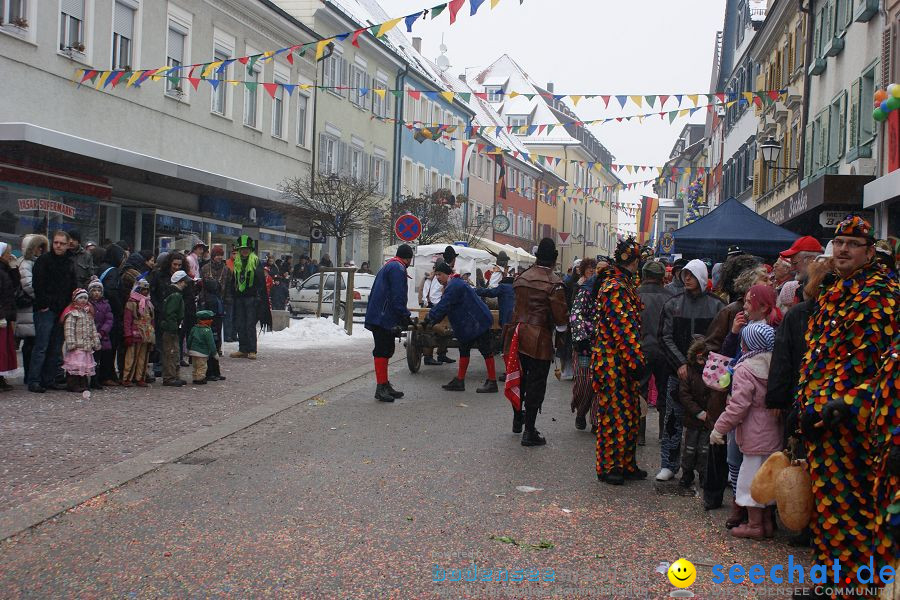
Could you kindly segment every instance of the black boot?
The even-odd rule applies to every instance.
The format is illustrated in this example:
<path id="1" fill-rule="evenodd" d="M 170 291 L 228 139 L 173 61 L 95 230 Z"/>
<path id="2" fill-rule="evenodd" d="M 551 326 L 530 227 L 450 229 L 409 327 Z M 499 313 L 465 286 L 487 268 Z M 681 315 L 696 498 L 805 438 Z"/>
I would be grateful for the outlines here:
<path id="1" fill-rule="evenodd" d="M 465 384 L 463 380 L 455 378 L 448 383 L 442 386 L 443 389 L 449 391 L 465 391 Z"/>
<path id="2" fill-rule="evenodd" d="M 485 381 L 484 385 L 476 389 L 476 393 L 498 393 L 498 388 L 497 381 L 495 380 L 489 379 Z"/>
<path id="3" fill-rule="evenodd" d="M 400 398 L 404 397 L 404 393 L 394 389 L 389 381 L 385 384 L 388 392 L 393 398 Z"/>
<path id="4" fill-rule="evenodd" d="M 522 433 L 524 419 L 523 410 L 515 411 L 514 409 L 514 416 L 512 428 L 513 433 L 519 434 Z"/>
<path id="5" fill-rule="evenodd" d="M 449 358 L 446 354 L 439 354 L 437 358 L 437 359 L 440 363 L 444 363 L 451 364 L 456 362 L 456 360 L 454 359 Z"/>
<path id="6" fill-rule="evenodd" d="M 587 426 L 586 416 L 580 415 L 576 415 L 575 426 L 577 430 L 585 430 Z"/>
<path id="7" fill-rule="evenodd" d="M 546 444 L 546 439 L 540 435 L 540 433 L 535 429 L 526 429 L 522 435 L 521 444 L 523 446 L 542 446 Z"/>
<path id="8" fill-rule="evenodd" d="M 13 390 L 14 389 L 5 379 L 5 377 L 0 377 L 0 392 L 8 392 Z"/>
<path id="9" fill-rule="evenodd" d="M 66 390 L 70 392 L 79 393 L 77 392 L 83 391 L 78 389 L 78 377 L 71 375 L 66 375 Z"/>
<path id="10" fill-rule="evenodd" d="M 615 469 L 605 474 L 598 474 L 598 480 L 606 483 L 612 485 L 624 485 L 625 479 L 623 475 L 621 470 Z"/>
<path id="11" fill-rule="evenodd" d="M 438 366 L 442 364 L 442 362 L 438 360 L 436 360 L 432 357 L 427 355 L 424 359 L 424 364 L 428 366 Z"/>
<path id="12" fill-rule="evenodd" d="M 390 393 L 387 384 L 377 384 L 375 395 L 374 398 L 382 402 L 394 402 L 395 398 Z"/>
<path id="13" fill-rule="evenodd" d="M 498 378 L 499 381 L 504 382 L 506 381 L 506 375 L 505 373 L 499 375 Z"/>
<path id="14" fill-rule="evenodd" d="M 629 471 L 624 473 L 624 478 L 627 480 L 642 480 L 646 479 L 648 474 L 646 471 L 640 469 L 636 469 L 633 471 Z"/>

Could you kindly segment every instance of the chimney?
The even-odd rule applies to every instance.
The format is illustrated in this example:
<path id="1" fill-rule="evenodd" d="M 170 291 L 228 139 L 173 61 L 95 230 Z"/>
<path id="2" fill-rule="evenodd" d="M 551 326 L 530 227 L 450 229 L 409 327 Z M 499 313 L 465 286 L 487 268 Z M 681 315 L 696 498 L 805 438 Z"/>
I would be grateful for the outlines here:
<path id="1" fill-rule="evenodd" d="M 554 93 L 554 86 L 553 82 L 548 82 L 546 88 L 548 92 L 553 93 Z"/>
<path id="2" fill-rule="evenodd" d="M 467 83 L 466 77 L 464 73 L 460 73 L 458 76 L 459 80 L 463 82 L 463 83 Z"/>
<path id="3" fill-rule="evenodd" d="M 412 39 L 412 43 L 413 47 L 417 52 L 421 54 L 421 48 L 422 38 L 420 37 L 413 37 Z"/>

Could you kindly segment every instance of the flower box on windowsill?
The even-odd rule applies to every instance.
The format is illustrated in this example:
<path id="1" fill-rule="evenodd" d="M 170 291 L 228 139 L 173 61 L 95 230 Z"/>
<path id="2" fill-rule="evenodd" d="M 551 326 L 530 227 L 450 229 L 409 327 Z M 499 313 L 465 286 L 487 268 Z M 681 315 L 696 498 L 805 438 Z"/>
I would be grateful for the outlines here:
<path id="1" fill-rule="evenodd" d="M 867 22 L 878 13 L 879 7 L 879 0 L 863 0 L 857 9 L 853 19 L 857 22 Z"/>
<path id="2" fill-rule="evenodd" d="M 28 20 L 22 17 L 18 17 L 11 20 L 9 24 L 13 26 L 22 30 L 27 30 L 29 26 Z"/>
<path id="3" fill-rule="evenodd" d="M 827 64 L 826 59 L 822 58 L 815 58 L 809 68 L 809 75 L 813 76 L 818 75 L 825 71 Z"/>
<path id="4" fill-rule="evenodd" d="M 845 42 L 842 37 L 833 37 L 824 47 L 823 51 L 826 56 L 835 56 L 839 55 L 844 48 Z"/>

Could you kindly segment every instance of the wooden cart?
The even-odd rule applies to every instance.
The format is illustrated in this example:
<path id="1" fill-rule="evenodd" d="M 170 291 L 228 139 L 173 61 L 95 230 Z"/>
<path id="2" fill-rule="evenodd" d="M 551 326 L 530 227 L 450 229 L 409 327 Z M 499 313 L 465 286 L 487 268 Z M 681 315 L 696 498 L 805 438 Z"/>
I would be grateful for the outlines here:
<path id="1" fill-rule="evenodd" d="M 441 336 L 445 337 L 447 348 L 459 348 L 459 342 L 454 336 L 447 317 L 439 323 L 426 328 L 423 323 L 430 309 L 426 308 L 412 310 L 413 316 L 418 322 L 411 325 L 407 332 L 405 344 L 406 348 L 407 363 L 410 371 L 415 374 L 421 369 L 425 348 L 433 348 L 437 346 L 437 338 Z M 493 324 L 491 330 L 495 348 L 499 348 L 501 340 L 501 328 L 499 324 L 499 310 L 490 310 L 493 317 Z"/>

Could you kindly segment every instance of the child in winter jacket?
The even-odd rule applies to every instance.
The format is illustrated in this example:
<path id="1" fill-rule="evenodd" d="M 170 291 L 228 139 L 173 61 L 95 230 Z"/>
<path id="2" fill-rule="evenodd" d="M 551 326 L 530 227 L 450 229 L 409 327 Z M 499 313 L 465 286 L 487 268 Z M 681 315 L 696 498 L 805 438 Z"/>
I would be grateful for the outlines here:
<path id="1" fill-rule="evenodd" d="M 122 377 L 122 385 L 128 388 L 133 382 L 140 387 L 147 387 L 145 380 L 149 355 L 155 342 L 154 307 L 149 297 L 150 289 L 148 281 L 144 279 L 139 279 L 130 293 L 124 309 L 124 339 L 126 347 Z"/>
<path id="2" fill-rule="evenodd" d="M 732 379 L 732 392 L 724 413 L 718 418 L 710 435 L 710 444 L 725 444 L 725 434 L 735 429 L 737 442 L 743 455 L 736 486 L 736 501 L 738 505 L 747 509 L 748 522 L 732 529 L 731 534 L 736 537 L 759 539 L 774 536 L 774 506 L 764 506 L 756 502 L 750 494 L 750 487 L 753 479 L 765 460 L 773 453 L 782 449 L 782 426 L 780 416 L 776 411 L 767 410 L 765 403 L 768 375 L 775 336 L 774 329 L 766 323 L 758 322 L 746 326 L 741 332 L 741 356 L 735 364 Z"/>
<path id="3" fill-rule="evenodd" d="M 196 313 L 197 324 L 192 327 L 187 339 L 188 354 L 192 357 L 193 371 L 193 384 L 202 385 L 207 383 L 207 361 L 216 356 L 217 350 L 211 327 L 214 315 L 211 311 L 201 310 Z"/>
<path id="4" fill-rule="evenodd" d="M 88 292 L 82 288 L 77 288 L 72 294 L 72 303 L 63 310 L 60 319 L 63 325 L 64 335 L 63 351 L 64 355 L 63 368 L 67 375 L 67 389 L 72 392 L 84 392 L 89 387 L 89 378 L 95 374 L 96 364 L 93 353 L 101 348 L 100 337 L 95 326 L 93 309 L 89 301 Z"/>
<path id="5" fill-rule="evenodd" d="M 94 359 L 97 364 L 96 374 L 91 377 L 89 386 L 93 389 L 103 390 L 102 382 L 116 380 L 114 364 L 115 353 L 112 346 L 110 336 L 114 323 L 114 317 L 109 302 L 104 296 L 103 283 L 94 275 L 88 285 L 89 300 L 93 309 L 95 326 L 100 337 L 100 349 L 94 353 Z"/>
<path id="6" fill-rule="evenodd" d="M 692 342 L 687 354 L 688 366 L 686 379 L 679 379 L 677 401 L 683 409 L 682 421 L 684 430 L 682 449 L 682 475 L 680 484 L 683 489 L 690 490 L 695 477 L 695 470 L 700 474 L 700 486 L 704 487 L 709 446 L 709 432 L 713 425 L 707 421 L 707 411 L 712 391 L 704 382 L 702 376 L 705 363 L 710 352 L 703 339 Z"/>
<path id="7" fill-rule="evenodd" d="M 222 329 L 225 310 L 219 283 L 216 279 L 210 277 L 203 279 L 203 300 L 200 308 L 213 313 L 212 329 L 217 351 L 216 355 L 210 357 L 207 366 L 207 381 L 217 381 L 226 379 L 221 373 L 218 357 L 222 354 Z"/>
<path id="8" fill-rule="evenodd" d="M 179 387 L 187 383 L 179 377 L 180 355 L 180 339 L 179 334 L 185 315 L 185 305 L 183 293 L 189 282 L 187 272 L 180 270 L 172 274 L 170 278 L 170 291 L 163 301 L 162 314 L 160 321 L 162 348 L 163 376 L 163 385 Z"/>

